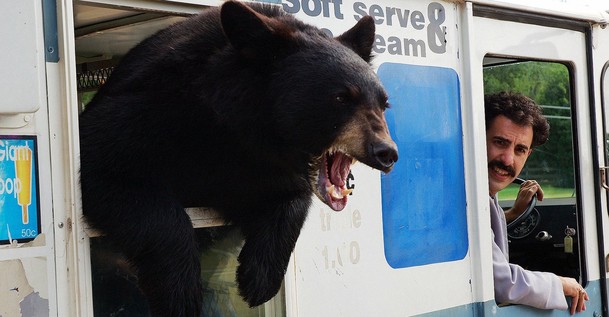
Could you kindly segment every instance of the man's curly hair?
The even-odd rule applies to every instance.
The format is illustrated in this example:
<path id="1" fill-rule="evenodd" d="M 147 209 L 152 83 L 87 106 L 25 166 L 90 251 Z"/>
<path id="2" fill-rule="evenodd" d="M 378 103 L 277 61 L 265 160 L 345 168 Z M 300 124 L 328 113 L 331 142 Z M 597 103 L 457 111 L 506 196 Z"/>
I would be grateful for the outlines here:
<path id="1" fill-rule="evenodd" d="M 550 126 L 546 118 L 543 116 L 541 107 L 536 104 L 533 100 L 521 94 L 506 92 L 500 92 L 485 96 L 485 110 L 486 130 L 488 130 L 494 119 L 499 115 L 503 115 L 518 125 L 525 126 L 529 125 L 533 127 L 533 135 L 532 148 L 543 144 L 548 140 Z"/>

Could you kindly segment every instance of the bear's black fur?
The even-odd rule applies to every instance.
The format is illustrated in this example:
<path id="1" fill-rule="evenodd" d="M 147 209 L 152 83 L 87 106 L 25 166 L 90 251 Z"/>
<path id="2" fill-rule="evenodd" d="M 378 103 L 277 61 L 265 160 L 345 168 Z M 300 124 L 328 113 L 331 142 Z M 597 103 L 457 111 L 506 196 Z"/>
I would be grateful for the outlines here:
<path id="1" fill-rule="evenodd" d="M 237 280 L 241 296 L 252 306 L 264 303 L 277 293 L 314 194 L 336 211 L 344 208 L 349 192 L 344 186 L 351 164 L 356 160 L 387 173 L 397 159 L 397 149 L 389 134 L 384 116 L 388 96 L 369 65 L 374 37 L 374 21 L 365 16 L 350 30 L 335 38 L 286 14 L 277 7 L 229 1 L 161 31 L 139 44 L 126 55 L 80 117 L 81 184 L 84 217 L 88 224 L 101 232 L 125 254 L 137 272 L 139 286 L 147 298 L 153 316 L 198 316 L 201 304 L 200 266 L 191 222 L 183 208 L 194 206 L 213 207 L 228 222 L 241 228 L 245 241 L 238 260 Z"/>

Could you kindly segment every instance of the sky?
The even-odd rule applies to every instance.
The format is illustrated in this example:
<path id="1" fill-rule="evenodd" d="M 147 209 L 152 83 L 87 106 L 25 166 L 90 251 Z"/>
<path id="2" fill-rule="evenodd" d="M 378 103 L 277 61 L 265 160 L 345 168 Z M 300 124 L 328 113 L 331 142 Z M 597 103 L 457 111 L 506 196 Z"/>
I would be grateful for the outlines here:
<path id="1" fill-rule="evenodd" d="M 571 4 L 580 4 L 583 6 L 587 6 L 602 9 L 609 9 L 609 0 L 553 0 L 551 1 L 558 2 L 565 2 Z"/>
<path id="2" fill-rule="evenodd" d="M 529 2 L 532 0 L 499 0 L 505 2 L 512 3 L 516 3 L 525 5 L 533 3 L 539 4 L 543 6 L 543 4 L 552 6 L 551 5 L 555 3 L 565 3 L 570 6 L 574 5 L 577 6 L 581 5 L 583 7 L 589 7 L 591 8 L 605 10 L 605 11 L 609 10 L 609 0 L 534 0 L 534 2 Z"/>

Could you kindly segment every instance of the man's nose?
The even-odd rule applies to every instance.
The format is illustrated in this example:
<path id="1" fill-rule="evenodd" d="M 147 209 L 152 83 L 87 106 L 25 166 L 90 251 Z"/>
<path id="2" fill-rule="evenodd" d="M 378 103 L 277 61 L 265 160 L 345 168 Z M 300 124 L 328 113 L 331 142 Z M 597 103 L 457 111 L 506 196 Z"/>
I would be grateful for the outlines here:
<path id="1" fill-rule="evenodd" d="M 502 162 L 505 166 L 509 166 L 513 165 L 515 156 L 513 151 L 511 150 L 507 150 L 502 153 L 501 157 L 500 157 Z"/>

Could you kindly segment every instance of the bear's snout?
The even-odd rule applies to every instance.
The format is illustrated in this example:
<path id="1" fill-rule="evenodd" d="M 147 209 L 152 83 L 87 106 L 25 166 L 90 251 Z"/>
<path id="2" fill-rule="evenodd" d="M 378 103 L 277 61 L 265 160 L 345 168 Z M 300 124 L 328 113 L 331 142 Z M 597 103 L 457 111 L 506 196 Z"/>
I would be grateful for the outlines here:
<path id="1" fill-rule="evenodd" d="M 374 159 L 378 165 L 378 169 L 386 173 L 390 171 L 393 167 L 395 163 L 398 159 L 398 154 L 397 147 L 394 142 L 380 141 L 375 143 L 371 144 L 371 153 Z"/>

